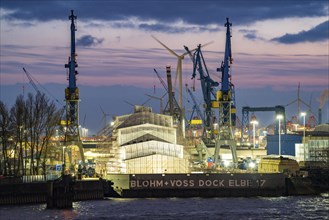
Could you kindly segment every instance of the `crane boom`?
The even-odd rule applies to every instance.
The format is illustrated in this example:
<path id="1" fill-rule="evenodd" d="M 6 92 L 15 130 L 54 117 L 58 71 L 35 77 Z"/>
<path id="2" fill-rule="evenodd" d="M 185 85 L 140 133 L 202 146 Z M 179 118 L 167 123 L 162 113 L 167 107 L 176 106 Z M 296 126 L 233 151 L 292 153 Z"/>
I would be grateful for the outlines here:
<path id="1" fill-rule="evenodd" d="M 39 93 L 40 92 L 32 78 L 27 70 L 23 67 L 23 70 L 28 78 L 30 83 L 33 87 L 35 90 L 35 91 Z"/>

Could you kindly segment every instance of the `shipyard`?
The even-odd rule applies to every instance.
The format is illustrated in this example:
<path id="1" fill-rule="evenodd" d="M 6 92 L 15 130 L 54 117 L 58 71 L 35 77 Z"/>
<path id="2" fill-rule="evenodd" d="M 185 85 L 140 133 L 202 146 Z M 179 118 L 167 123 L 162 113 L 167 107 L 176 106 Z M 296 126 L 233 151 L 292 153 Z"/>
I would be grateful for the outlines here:
<path id="1" fill-rule="evenodd" d="M 148 44 L 158 46 L 161 53 L 175 55 L 175 62 L 158 68 L 157 60 L 150 61 L 155 65 L 148 73 L 153 76 L 152 94 L 141 94 L 148 101 L 132 104 L 127 101 L 126 112 L 109 113 L 102 108 L 108 100 L 103 100 L 101 104 L 87 106 L 97 110 L 102 120 L 91 119 L 101 128 L 94 134 L 90 134 L 85 122 L 86 116 L 79 113 L 84 105 L 84 89 L 79 85 L 80 69 L 82 65 L 93 65 L 79 60 L 79 47 L 76 47 L 76 33 L 85 26 L 77 27 L 78 17 L 75 10 L 70 10 L 65 25 L 70 34 L 65 38 L 70 39 L 70 49 L 65 51 L 68 59 L 64 66 L 67 75 L 60 80 L 67 80 L 61 96 L 64 97 L 64 107 L 53 101 L 53 94 L 42 92 L 41 87 L 28 68 L 20 67 L 30 86 L 34 89 L 36 96 L 23 94 L 16 102 L 17 106 L 10 111 L 1 101 L 0 205 L 34 204 L 45 203 L 48 209 L 73 208 L 73 202 L 87 200 L 99 200 L 107 198 L 236 197 L 270 197 L 318 195 L 329 192 L 329 122 L 321 120 L 327 115 L 328 89 L 321 90 L 319 99 L 320 105 L 316 111 L 300 97 L 301 83 L 296 83 L 297 98 L 289 103 L 275 103 L 271 106 L 249 106 L 245 100 L 240 103 L 236 102 L 240 94 L 236 93 L 235 79 L 232 69 L 238 60 L 232 59 L 239 49 L 235 35 L 234 16 L 218 22 L 221 26 L 214 36 L 221 39 L 221 52 L 214 52 L 217 65 L 216 69 L 208 66 L 207 48 L 214 42 L 197 42 L 192 46 L 181 45 L 183 52 L 181 56 L 167 46 L 156 33 L 150 34 Z M 46 114 L 41 120 L 43 124 L 32 117 L 38 117 L 38 106 L 44 106 Z M 265 112 L 269 113 L 265 117 L 272 119 L 269 125 L 260 125 L 263 117 L 257 117 Z M 297 111 L 292 115 L 285 110 L 293 105 L 297 106 Z M 118 100 L 125 93 L 118 92 L 114 94 Z M 161 94 L 156 93 L 156 86 L 161 86 Z M 35 107 L 30 103 L 37 103 L 35 111 L 30 110 Z M 23 108 L 19 103 L 27 103 Z M 23 101 L 26 95 L 28 101 Z"/>

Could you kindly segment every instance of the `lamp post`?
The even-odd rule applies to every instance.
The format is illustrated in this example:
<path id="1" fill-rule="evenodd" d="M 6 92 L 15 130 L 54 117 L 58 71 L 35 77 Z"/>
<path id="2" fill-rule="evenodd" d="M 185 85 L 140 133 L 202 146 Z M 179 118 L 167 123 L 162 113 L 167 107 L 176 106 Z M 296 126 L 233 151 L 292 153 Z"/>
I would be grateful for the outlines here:
<path id="1" fill-rule="evenodd" d="M 305 153 L 305 129 L 306 131 L 305 122 L 306 112 L 302 112 L 301 115 L 303 118 L 303 127 L 304 125 L 303 130 L 303 139 L 302 144 L 303 142 L 304 156 L 304 163 L 305 161 L 306 156 Z"/>
<path id="2" fill-rule="evenodd" d="M 279 140 L 279 156 L 281 156 L 281 121 L 283 118 L 283 116 L 282 115 L 278 115 L 277 114 L 276 119 L 278 119 L 279 123 L 277 124 L 279 124 L 278 128 L 279 136 L 278 134 Z"/>
<path id="3" fill-rule="evenodd" d="M 255 150 L 256 139 L 255 141 L 256 132 L 255 127 L 256 129 L 256 125 L 258 125 L 258 121 L 254 120 L 253 121 L 249 122 L 253 124 L 253 147 Z"/>
<path id="4" fill-rule="evenodd" d="M 64 145 L 63 147 L 62 150 L 63 148 L 62 154 L 62 158 L 63 160 L 62 163 L 63 161 L 62 165 L 63 163 L 62 168 L 62 173 L 65 174 L 65 151 L 66 147 Z"/>

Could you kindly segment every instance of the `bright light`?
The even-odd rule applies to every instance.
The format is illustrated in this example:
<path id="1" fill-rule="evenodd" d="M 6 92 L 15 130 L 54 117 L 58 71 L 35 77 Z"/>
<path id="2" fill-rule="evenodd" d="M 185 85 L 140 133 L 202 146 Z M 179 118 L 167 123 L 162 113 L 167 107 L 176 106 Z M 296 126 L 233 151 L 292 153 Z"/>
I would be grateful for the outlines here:
<path id="1" fill-rule="evenodd" d="M 248 168 L 253 168 L 251 169 L 255 168 L 256 164 L 254 162 L 250 162 L 248 166 L 250 167 Z"/>
<path id="2" fill-rule="evenodd" d="M 279 154 L 281 157 L 281 121 L 283 118 L 283 116 L 281 115 L 277 115 L 277 117 L 275 117 L 279 120 L 278 127 L 278 133 L 279 135 L 278 134 L 279 138 Z"/>
<path id="3" fill-rule="evenodd" d="M 253 148 L 255 148 L 256 142 L 255 138 L 256 134 L 256 125 L 258 125 L 258 121 L 254 120 L 251 121 L 251 122 L 253 125 Z"/>
<path id="4" fill-rule="evenodd" d="M 230 161 L 226 160 L 224 160 L 224 165 L 225 167 L 229 167 L 230 165 Z"/>
<path id="5" fill-rule="evenodd" d="M 283 119 L 283 115 L 277 115 L 276 118 L 277 119 L 279 120 Z"/>
<path id="6" fill-rule="evenodd" d="M 254 120 L 253 120 L 249 123 L 256 125 L 258 125 L 258 121 Z"/>
<path id="7" fill-rule="evenodd" d="M 301 112 L 301 116 L 304 117 L 306 116 L 306 112 Z"/>
<path id="8" fill-rule="evenodd" d="M 113 120 L 110 125 L 113 126 L 114 124 Z"/>

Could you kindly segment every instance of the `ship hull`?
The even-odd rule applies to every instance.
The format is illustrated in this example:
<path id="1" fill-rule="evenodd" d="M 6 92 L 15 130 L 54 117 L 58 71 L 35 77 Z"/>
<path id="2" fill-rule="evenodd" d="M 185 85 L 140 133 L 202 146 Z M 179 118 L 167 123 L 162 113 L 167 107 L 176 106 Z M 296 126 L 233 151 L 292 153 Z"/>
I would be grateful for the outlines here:
<path id="1" fill-rule="evenodd" d="M 121 197 L 128 198 L 168 197 L 239 197 L 262 196 L 286 196 L 286 189 L 285 176 L 280 173 L 263 174 L 257 173 L 203 173 L 201 174 L 119 174 L 108 175 L 107 179 L 113 183 L 112 187 Z"/>

